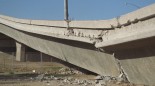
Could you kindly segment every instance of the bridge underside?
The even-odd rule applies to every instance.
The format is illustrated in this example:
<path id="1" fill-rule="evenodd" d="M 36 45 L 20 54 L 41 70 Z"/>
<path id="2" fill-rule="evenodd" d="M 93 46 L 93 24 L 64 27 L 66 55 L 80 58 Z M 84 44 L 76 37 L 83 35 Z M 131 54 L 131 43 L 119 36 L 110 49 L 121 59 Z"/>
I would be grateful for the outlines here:
<path id="1" fill-rule="evenodd" d="M 116 63 L 115 64 L 115 59 L 113 55 L 107 53 L 103 53 L 97 50 L 96 49 L 92 44 L 85 43 L 73 41 L 59 39 L 45 36 L 41 35 L 33 34 L 16 30 L 4 25 L 0 24 L 0 32 L 16 40 L 17 41 L 22 43 L 36 50 L 38 50 L 42 52 L 43 53 L 56 57 L 60 59 L 78 66 L 94 72 L 102 75 L 111 76 L 118 76 L 119 74 L 119 70 Z M 108 70 L 105 70 L 106 69 Z"/>

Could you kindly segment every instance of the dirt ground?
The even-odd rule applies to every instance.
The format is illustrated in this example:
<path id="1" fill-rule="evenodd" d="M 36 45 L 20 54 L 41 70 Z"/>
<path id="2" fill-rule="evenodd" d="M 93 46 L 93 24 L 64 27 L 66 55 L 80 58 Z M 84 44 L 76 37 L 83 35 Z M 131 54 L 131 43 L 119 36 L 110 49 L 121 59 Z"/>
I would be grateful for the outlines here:
<path id="1" fill-rule="evenodd" d="M 62 64 L 60 64 L 56 62 L 19 62 L 15 61 L 15 58 L 8 58 L 0 57 L 0 86 L 145 86 L 143 85 L 137 85 L 129 83 L 125 83 L 114 81 L 113 80 L 106 82 L 101 83 L 103 84 L 98 83 L 95 79 L 96 75 L 90 74 L 85 74 L 75 70 L 73 70 L 74 72 L 71 71 L 70 68 Z M 45 75 L 49 75 L 47 76 L 45 78 Z"/>

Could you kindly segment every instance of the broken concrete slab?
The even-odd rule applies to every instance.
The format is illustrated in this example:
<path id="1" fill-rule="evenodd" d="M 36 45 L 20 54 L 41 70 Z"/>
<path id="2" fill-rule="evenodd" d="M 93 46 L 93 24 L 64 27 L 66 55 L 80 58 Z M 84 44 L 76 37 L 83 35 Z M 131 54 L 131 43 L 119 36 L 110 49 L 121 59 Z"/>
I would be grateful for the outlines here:
<path id="1" fill-rule="evenodd" d="M 151 46 L 152 47 L 147 47 L 135 49 L 126 50 L 120 51 L 115 53 L 115 57 L 118 58 L 123 69 L 123 70 L 127 77 L 129 81 L 129 82 L 137 84 L 154 85 L 155 85 L 155 77 L 154 72 L 155 74 L 155 47 Z"/>
<path id="2" fill-rule="evenodd" d="M 4 25 L 0 25 L 0 32 L 5 34 L 6 35 L 15 39 L 34 49 L 42 52 L 43 53 L 56 57 L 67 62 L 83 68 L 96 73 L 107 76 L 111 76 L 115 77 L 119 75 L 119 70 L 117 64 L 116 64 L 114 56 L 108 53 L 101 52 L 95 49 L 94 45 L 86 43 L 74 41 L 65 40 L 54 38 L 52 37 L 35 34 L 19 31 L 15 29 Z"/>

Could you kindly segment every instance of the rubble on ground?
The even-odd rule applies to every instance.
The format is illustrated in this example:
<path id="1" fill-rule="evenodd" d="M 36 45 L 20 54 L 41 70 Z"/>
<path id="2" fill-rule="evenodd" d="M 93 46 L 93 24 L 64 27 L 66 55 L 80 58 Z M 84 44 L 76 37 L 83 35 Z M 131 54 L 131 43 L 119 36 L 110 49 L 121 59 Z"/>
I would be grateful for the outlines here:
<path id="1" fill-rule="evenodd" d="M 62 68 L 59 70 L 59 74 L 83 74 L 83 73 L 79 71 L 72 68 Z"/>
<path id="2" fill-rule="evenodd" d="M 61 84 L 58 86 L 70 85 L 85 86 L 107 86 L 108 83 L 114 82 L 115 84 L 119 84 L 123 82 L 123 80 L 120 81 L 120 78 L 122 77 L 115 77 L 105 76 L 101 76 L 99 75 L 94 78 L 95 79 L 79 79 L 74 77 L 68 76 L 67 77 L 59 76 L 50 75 L 46 76 L 46 74 L 41 74 L 37 76 L 36 79 L 37 80 L 47 82 L 47 85 L 51 85 L 50 84 L 49 82 L 55 80 L 53 81 L 57 81 Z M 66 70 L 68 71 L 68 69 L 65 69 L 66 72 Z M 66 73 L 68 74 L 68 72 Z M 62 72 L 62 69 L 61 70 Z"/>

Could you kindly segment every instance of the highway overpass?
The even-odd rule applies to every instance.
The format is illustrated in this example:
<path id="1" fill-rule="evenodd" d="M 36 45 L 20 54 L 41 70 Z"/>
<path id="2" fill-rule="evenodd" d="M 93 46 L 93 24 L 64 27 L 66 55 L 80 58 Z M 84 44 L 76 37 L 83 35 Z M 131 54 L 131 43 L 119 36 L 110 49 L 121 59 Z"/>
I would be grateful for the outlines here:
<path id="1" fill-rule="evenodd" d="M 57 58 L 67 62 L 88 70 L 104 76 L 118 77 L 122 73 L 128 80 L 130 82 L 138 84 L 147 84 L 151 85 L 155 84 L 155 74 L 154 76 L 155 70 L 155 4 L 145 7 L 133 12 L 123 15 L 119 17 L 107 20 L 80 21 L 55 21 L 39 20 L 21 19 L 0 15 L 0 33 L 5 35 L 13 39 L 16 43 L 16 57 L 17 61 L 24 61 L 25 55 L 25 45 L 31 48 L 39 51 L 43 53 Z"/>

